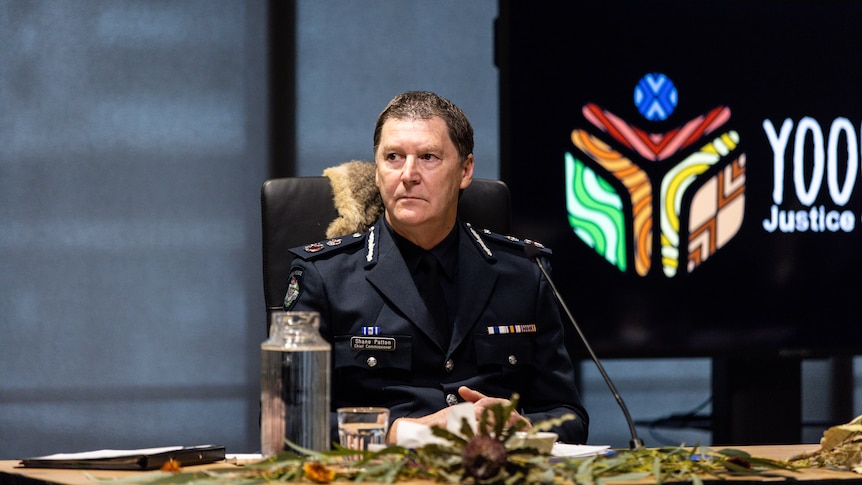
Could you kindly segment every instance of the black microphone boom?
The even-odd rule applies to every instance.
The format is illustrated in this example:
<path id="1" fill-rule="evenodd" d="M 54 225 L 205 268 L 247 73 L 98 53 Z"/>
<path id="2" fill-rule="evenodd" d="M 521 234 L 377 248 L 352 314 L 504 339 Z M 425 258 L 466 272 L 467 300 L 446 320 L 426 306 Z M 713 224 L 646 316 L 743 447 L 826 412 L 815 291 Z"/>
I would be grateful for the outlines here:
<path id="1" fill-rule="evenodd" d="M 529 243 L 524 246 L 525 252 L 528 258 L 537 264 L 541 272 L 549 284 L 553 294 L 566 314 L 569 320 L 577 332 L 582 342 L 621 409 L 628 425 L 631 436 L 630 449 L 635 450 L 643 447 L 644 443 L 637 435 L 634 423 L 625 404 L 603 366 L 589 344 L 584 334 L 566 305 L 546 269 L 540 260 L 541 250 L 532 244 Z"/>

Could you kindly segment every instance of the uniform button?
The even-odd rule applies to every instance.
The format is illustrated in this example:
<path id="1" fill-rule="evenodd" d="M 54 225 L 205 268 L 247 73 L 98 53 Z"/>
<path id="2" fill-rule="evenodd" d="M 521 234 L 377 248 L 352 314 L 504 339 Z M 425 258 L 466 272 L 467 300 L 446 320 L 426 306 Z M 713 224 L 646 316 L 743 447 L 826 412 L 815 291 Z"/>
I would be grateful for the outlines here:
<path id="1" fill-rule="evenodd" d="M 517 363 L 517 357 L 514 355 L 509 355 L 508 358 L 508 362 L 512 365 L 516 365 Z"/>
<path id="2" fill-rule="evenodd" d="M 370 367 L 375 367 L 377 364 L 377 360 L 375 357 L 371 356 L 366 360 L 366 364 Z"/>
<path id="3" fill-rule="evenodd" d="M 447 394 L 446 399 L 447 405 L 452 406 L 458 404 L 458 398 L 453 394 Z"/>
<path id="4" fill-rule="evenodd" d="M 444 367 L 447 372 L 451 372 L 453 370 L 454 366 L 454 362 L 452 359 L 448 359 L 445 363 Z"/>

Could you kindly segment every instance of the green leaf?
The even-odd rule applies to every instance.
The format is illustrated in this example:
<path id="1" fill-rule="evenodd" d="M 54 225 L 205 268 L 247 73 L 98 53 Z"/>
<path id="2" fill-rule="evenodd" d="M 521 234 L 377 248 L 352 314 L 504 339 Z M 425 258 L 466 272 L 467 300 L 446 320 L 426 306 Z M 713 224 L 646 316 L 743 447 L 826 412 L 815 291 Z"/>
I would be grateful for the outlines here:
<path id="1" fill-rule="evenodd" d="M 462 436 L 466 438 L 466 440 L 472 439 L 475 435 L 474 431 L 468 420 L 466 418 L 462 418 L 461 427 L 461 432 Z"/>

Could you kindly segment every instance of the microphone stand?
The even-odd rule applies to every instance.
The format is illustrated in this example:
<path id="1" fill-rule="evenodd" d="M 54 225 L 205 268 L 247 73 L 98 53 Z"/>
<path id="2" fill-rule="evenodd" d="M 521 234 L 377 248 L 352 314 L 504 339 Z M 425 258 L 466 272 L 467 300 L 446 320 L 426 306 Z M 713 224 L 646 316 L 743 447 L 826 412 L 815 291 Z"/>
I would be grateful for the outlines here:
<path id="1" fill-rule="evenodd" d="M 638 437 L 634 423 L 622 398 L 616 389 L 612 381 L 598 358 L 592 349 L 587 339 L 563 300 L 554 283 L 549 274 L 540 260 L 540 250 L 532 244 L 526 244 L 524 248 L 529 259 L 536 263 L 542 273 L 549 284 L 553 294 L 566 314 L 569 320 L 575 329 L 593 361 L 622 411 L 626 420 L 630 432 L 631 438 L 629 445 L 631 451 L 645 447 L 643 441 Z"/>

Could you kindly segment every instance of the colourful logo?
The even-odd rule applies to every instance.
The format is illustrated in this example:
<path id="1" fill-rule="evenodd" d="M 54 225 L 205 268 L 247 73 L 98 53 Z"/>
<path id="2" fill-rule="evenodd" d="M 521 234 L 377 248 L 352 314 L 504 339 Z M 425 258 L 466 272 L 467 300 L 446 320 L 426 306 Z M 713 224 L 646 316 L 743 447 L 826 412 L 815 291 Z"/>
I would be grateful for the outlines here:
<path id="1" fill-rule="evenodd" d="M 590 126 L 586 129 L 576 128 L 570 134 L 575 150 L 565 153 L 565 189 L 569 224 L 578 238 L 620 271 L 645 276 L 658 267 L 667 278 L 675 277 L 683 267 L 684 273 L 691 273 L 730 241 L 741 228 L 745 206 L 745 153 L 739 149 L 740 138 L 737 132 L 726 127 L 731 116 L 730 107 L 719 106 L 666 132 L 658 133 L 639 127 L 591 102 L 582 107 L 583 116 Z M 678 92 L 672 81 L 662 73 L 649 73 L 641 79 L 634 90 L 634 102 L 640 113 L 648 122 L 664 121 L 672 115 L 677 106 Z"/>

